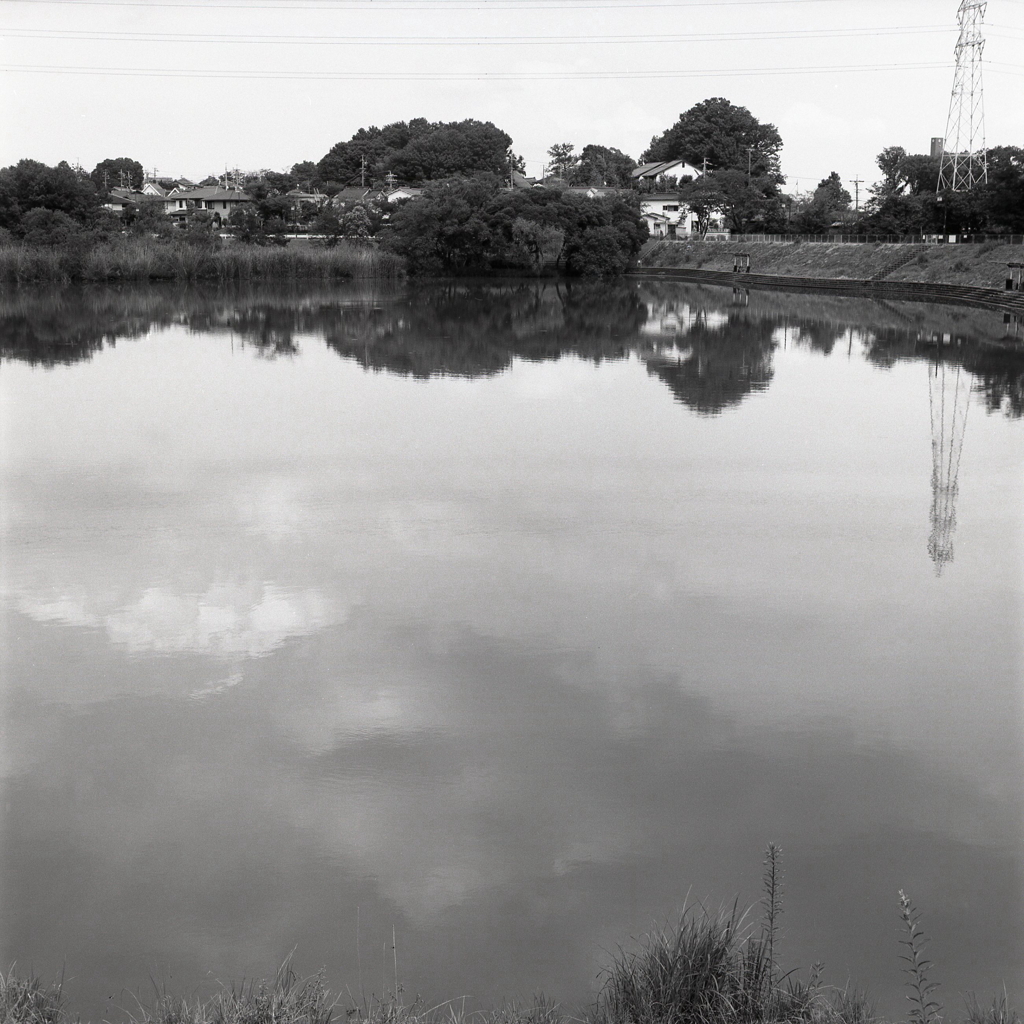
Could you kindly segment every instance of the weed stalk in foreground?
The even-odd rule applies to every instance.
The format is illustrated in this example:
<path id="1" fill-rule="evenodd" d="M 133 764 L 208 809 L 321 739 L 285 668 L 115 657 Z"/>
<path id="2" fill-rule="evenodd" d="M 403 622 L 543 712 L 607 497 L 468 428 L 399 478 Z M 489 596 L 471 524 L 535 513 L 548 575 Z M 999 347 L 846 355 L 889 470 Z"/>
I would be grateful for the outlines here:
<path id="1" fill-rule="evenodd" d="M 780 929 L 779 921 L 783 908 L 782 849 L 773 842 L 768 842 L 763 865 L 763 895 L 761 901 L 764 911 L 763 935 L 767 948 L 767 956 L 772 988 L 778 984 L 779 968 L 776 952 Z"/>
<path id="2" fill-rule="evenodd" d="M 930 996 L 940 986 L 928 977 L 933 963 L 924 957 L 924 948 L 928 941 L 920 924 L 920 916 L 910 899 L 903 890 L 899 890 L 900 913 L 907 936 L 899 941 L 907 949 L 900 957 L 908 965 L 902 969 L 908 976 L 907 986 L 911 989 L 907 996 L 912 1008 L 908 1016 L 909 1024 L 933 1024 L 941 1019 L 942 1006 Z"/>

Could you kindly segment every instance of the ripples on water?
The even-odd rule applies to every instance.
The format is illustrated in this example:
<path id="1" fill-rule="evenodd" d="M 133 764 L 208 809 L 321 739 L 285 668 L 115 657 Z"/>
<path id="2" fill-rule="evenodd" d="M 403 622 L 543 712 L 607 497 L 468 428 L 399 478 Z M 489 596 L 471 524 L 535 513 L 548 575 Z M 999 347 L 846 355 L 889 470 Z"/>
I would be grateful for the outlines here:
<path id="1" fill-rule="evenodd" d="M 597 285 L 523 282 L 249 293 L 159 289 L 8 293 L 0 298 L 3 535 L 2 790 L 0 957 L 53 975 L 65 965 L 74 1004 L 96 1019 L 156 977 L 175 990 L 272 971 L 292 946 L 309 972 L 325 964 L 333 985 L 381 991 L 381 951 L 395 926 L 404 992 L 490 1003 L 539 991 L 569 1001 L 590 999 L 605 953 L 693 899 L 754 901 L 765 842 L 783 845 L 787 891 L 782 958 L 786 970 L 824 961 L 827 981 L 867 983 L 886 1013 L 901 1014 L 896 889 L 907 888 L 923 912 L 946 1003 L 954 1010 L 964 989 L 1024 997 L 1024 882 L 1021 545 L 1024 355 L 1005 346 L 1021 328 L 983 310 L 632 282 Z"/>

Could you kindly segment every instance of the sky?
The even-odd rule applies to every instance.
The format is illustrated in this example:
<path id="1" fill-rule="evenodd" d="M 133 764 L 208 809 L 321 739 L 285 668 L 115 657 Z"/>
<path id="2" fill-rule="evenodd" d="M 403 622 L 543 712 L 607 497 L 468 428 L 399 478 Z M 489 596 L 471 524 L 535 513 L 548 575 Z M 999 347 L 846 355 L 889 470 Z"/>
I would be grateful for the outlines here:
<path id="1" fill-rule="evenodd" d="M 411 119 L 492 121 L 510 135 L 530 174 L 539 174 L 551 144 L 615 146 L 635 158 L 686 109 L 708 97 L 723 96 L 778 127 L 783 140 L 782 168 L 790 191 L 805 191 L 836 170 L 853 193 L 879 178 L 875 157 L 888 144 L 927 153 L 931 136 L 944 135 L 953 76 L 958 0 L 151 0 L 0 0 L 0 167 L 28 156 L 51 164 L 64 159 L 89 169 L 107 157 L 128 156 L 160 174 L 203 178 L 229 168 L 283 170 L 302 160 L 316 160 L 361 127 Z M 1024 0 L 989 0 L 986 18 L 985 109 L 988 145 L 1024 145 Z"/>

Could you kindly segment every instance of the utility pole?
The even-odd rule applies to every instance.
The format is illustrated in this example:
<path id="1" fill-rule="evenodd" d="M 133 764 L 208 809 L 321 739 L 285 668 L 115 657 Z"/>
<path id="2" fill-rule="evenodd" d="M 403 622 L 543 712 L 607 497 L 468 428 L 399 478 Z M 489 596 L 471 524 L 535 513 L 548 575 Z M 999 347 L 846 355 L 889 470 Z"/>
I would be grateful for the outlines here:
<path id="1" fill-rule="evenodd" d="M 859 213 L 859 185 L 864 182 L 858 176 L 851 180 L 855 187 L 855 211 Z"/>
<path id="2" fill-rule="evenodd" d="M 703 160 L 703 166 L 702 175 L 706 175 L 707 171 L 707 157 L 705 156 Z"/>
<path id="3" fill-rule="evenodd" d="M 988 182 L 984 119 L 982 62 L 985 40 L 981 31 L 988 0 L 962 0 L 958 13 L 959 35 L 955 50 L 956 64 L 937 191 L 971 191 L 974 187 Z"/>
<path id="4" fill-rule="evenodd" d="M 747 182 L 749 187 L 751 179 L 752 156 L 752 152 L 753 146 L 748 146 L 748 171 Z"/>
<path id="5" fill-rule="evenodd" d="M 361 168 L 360 173 L 361 187 L 365 188 L 366 168 L 366 159 L 364 154 L 361 158 Z"/>

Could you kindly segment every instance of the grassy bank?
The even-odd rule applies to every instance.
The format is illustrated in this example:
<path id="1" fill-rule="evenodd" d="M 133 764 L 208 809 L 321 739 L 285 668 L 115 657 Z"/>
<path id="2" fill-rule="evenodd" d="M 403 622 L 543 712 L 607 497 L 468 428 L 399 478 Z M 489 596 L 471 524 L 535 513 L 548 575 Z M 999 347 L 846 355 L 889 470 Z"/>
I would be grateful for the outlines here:
<path id="1" fill-rule="evenodd" d="M 978 245 L 907 245 L 895 243 L 838 243 L 700 242 L 666 241 L 657 243 L 644 255 L 643 266 L 653 267 L 732 271 L 734 253 L 743 252 L 751 256 L 751 272 L 756 274 L 833 279 L 869 279 L 909 256 L 908 262 L 886 274 L 885 281 L 939 283 L 1003 289 L 1008 261 L 1024 262 L 1024 246 L 989 242 Z"/>
<path id="2" fill-rule="evenodd" d="M 593 1006 L 567 1011 L 537 996 L 531 1005 L 506 1004 L 496 1010 L 467 1012 L 461 996 L 431 1008 L 419 1001 L 403 1004 L 396 956 L 393 993 L 367 999 L 333 995 L 325 985 L 323 973 L 300 979 L 288 957 L 273 979 L 225 986 L 211 998 L 191 1000 L 161 991 L 149 1006 L 139 1003 L 122 1011 L 127 1024 L 325 1024 L 346 1020 L 376 1024 L 581 1024 L 885 1024 L 861 990 L 823 985 L 820 962 L 804 973 L 784 969 L 780 954 L 783 881 L 781 851 L 771 843 L 765 855 L 760 913 L 740 912 L 737 905 L 713 915 L 700 906 L 686 909 L 674 925 L 655 930 L 611 958 Z M 945 1013 L 935 994 L 939 986 L 924 951 L 929 941 L 912 901 L 900 890 L 898 907 L 901 929 L 898 951 L 906 987 L 908 1024 L 1021 1024 L 1019 1015 L 1008 1005 L 1005 992 L 985 1008 L 970 994 L 959 1012 Z M 47 984 L 34 977 L 22 977 L 12 969 L 0 978 L 0 1024 L 70 1024 L 75 1020 L 66 1003 L 62 982 Z"/>
<path id="3" fill-rule="evenodd" d="M 88 245 L 68 244 L 52 247 L 34 247 L 19 243 L 0 244 L 0 282 L 100 282 L 182 280 L 245 281 L 283 279 L 307 279 L 392 278 L 402 274 L 401 262 L 390 254 L 382 252 L 372 243 L 342 242 L 333 248 L 298 245 L 264 247 L 231 242 L 218 246 L 178 240 L 121 237 Z"/>

